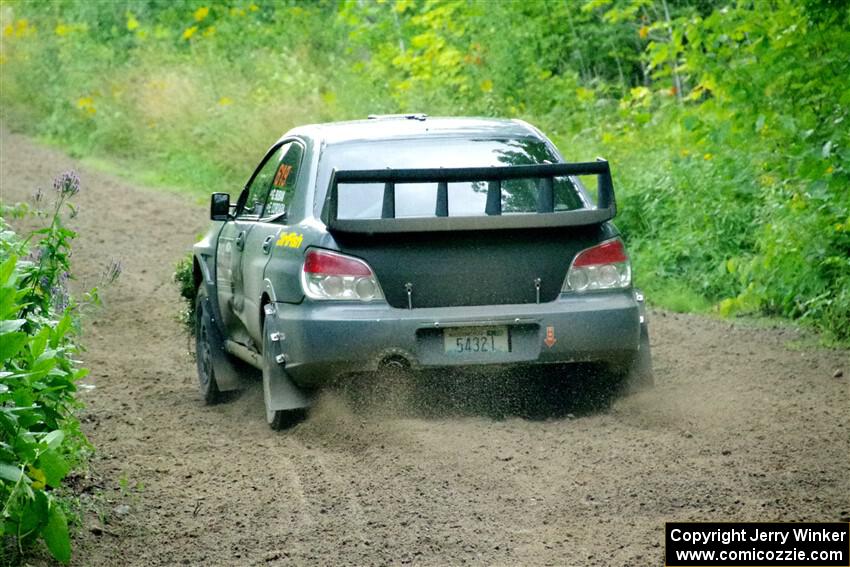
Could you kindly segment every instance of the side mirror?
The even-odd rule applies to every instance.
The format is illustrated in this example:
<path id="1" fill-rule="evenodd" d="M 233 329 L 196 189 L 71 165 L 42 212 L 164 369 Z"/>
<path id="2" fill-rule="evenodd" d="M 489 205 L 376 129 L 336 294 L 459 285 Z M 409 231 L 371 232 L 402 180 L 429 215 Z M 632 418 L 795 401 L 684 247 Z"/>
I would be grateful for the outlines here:
<path id="1" fill-rule="evenodd" d="M 211 195 L 210 206 L 210 218 L 214 221 L 227 221 L 230 217 L 230 195 L 227 193 L 214 193 Z"/>

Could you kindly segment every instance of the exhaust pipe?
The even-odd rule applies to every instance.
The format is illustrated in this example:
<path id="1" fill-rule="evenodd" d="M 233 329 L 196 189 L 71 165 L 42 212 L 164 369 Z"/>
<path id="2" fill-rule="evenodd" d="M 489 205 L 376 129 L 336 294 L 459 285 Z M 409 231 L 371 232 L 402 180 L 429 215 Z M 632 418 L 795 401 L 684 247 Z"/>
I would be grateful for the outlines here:
<path id="1" fill-rule="evenodd" d="M 397 354 L 393 354 L 382 359 L 377 367 L 382 370 L 387 370 L 395 372 L 401 372 L 411 369 L 411 362 L 404 356 Z"/>

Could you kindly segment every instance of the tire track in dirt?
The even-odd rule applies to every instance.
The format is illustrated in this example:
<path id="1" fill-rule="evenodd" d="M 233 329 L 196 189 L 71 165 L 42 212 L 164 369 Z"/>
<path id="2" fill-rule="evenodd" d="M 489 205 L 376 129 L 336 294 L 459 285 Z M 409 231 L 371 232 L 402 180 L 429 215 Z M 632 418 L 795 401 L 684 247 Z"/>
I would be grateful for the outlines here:
<path id="1" fill-rule="evenodd" d="M 387 565 L 636 565 L 660 564 L 665 520 L 838 520 L 850 516 L 850 404 L 848 352 L 817 349 L 792 350 L 785 345 L 799 335 L 788 328 L 762 328 L 694 316 L 651 313 L 651 327 L 658 385 L 654 391 L 591 410 L 578 403 L 535 421 L 516 417 L 509 401 L 523 394 L 520 377 L 501 382 L 462 384 L 451 395 L 438 392 L 419 408 L 416 394 L 402 390 L 393 402 L 365 405 L 347 395 L 325 395 L 310 419 L 289 432 L 273 433 L 265 425 L 259 388 L 253 387 L 222 406 L 203 407 L 196 390 L 194 366 L 175 315 L 180 303 L 170 283 L 172 267 L 206 226 L 206 204 L 177 194 L 143 188 L 84 167 L 60 153 L 0 129 L 0 193 L 4 202 L 26 199 L 37 187 L 50 188 L 54 175 L 73 166 L 81 170 L 80 214 L 71 223 L 79 233 L 74 255 L 78 290 L 94 284 L 110 257 L 121 258 L 126 270 L 116 286 L 104 292 L 105 307 L 85 322 L 86 360 L 95 390 L 82 392 L 84 430 L 98 449 L 91 462 L 95 477 L 80 480 L 83 523 L 75 539 L 74 565 Z M 477 402 L 488 395 L 497 412 Z M 107 530 L 99 536 L 91 532 L 95 525 Z"/>

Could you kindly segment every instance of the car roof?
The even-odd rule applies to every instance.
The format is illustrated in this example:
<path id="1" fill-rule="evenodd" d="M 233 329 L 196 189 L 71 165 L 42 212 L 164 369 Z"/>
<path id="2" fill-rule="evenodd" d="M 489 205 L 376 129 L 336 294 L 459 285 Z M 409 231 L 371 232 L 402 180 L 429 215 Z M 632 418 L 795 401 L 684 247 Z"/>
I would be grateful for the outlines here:
<path id="1" fill-rule="evenodd" d="M 310 138 L 320 143 L 333 144 L 355 141 L 373 141 L 412 138 L 435 137 L 506 138 L 542 138 L 542 134 L 533 127 L 521 120 L 485 118 L 429 117 L 413 114 L 406 115 L 380 116 L 364 120 L 324 123 L 301 126 L 289 131 L 284 137 L 295 136 Z"/>

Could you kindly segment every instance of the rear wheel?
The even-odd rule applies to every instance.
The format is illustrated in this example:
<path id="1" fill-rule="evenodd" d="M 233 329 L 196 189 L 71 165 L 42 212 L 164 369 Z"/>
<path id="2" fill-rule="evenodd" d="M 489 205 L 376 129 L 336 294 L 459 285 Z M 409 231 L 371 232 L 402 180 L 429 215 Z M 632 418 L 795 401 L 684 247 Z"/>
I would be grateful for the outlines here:
<path id="1" fill-rule="evenodd" d="M 208 310 L 207 294 L 206 287 L 202 284 L 199 288 L 196 296 L 195 315 L 196 359 L 200 391 L 205 404 L 210 405 L 217 403 L 221 397 L 215 375 L 214 354 L 214 349 L 223 347 L 216 341 L 217 336 L 212 327 L 212 318 Z"/>

